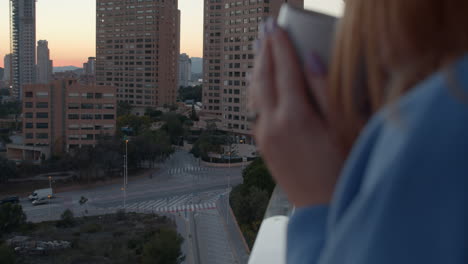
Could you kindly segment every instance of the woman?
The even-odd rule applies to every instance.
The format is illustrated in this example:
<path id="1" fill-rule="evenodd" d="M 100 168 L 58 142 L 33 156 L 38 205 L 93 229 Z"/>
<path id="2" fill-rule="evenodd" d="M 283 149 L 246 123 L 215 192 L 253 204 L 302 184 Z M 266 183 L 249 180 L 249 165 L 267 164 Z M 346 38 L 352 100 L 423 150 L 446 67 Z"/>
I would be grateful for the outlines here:
<path id="1" fill-rule="evenodd" d="M 250 107 L 256 114 L 254 133 L 260 150 L 278 184 L 283 188 L 296 208 L 288 226 L 288 263 L 350 264 L 439 263 L 468 263 L 468 99 L 468 0 L 347 0 L 344 16 L 341 21 L 329 73 L 312 53 L 305 61 L 305 68 L 300 64 L 286 33 L 272 24 L 268 28 L 257 57 L 250 88 Z M 313 93 L 318 107 L 309 102 L 307 88 Z"/>

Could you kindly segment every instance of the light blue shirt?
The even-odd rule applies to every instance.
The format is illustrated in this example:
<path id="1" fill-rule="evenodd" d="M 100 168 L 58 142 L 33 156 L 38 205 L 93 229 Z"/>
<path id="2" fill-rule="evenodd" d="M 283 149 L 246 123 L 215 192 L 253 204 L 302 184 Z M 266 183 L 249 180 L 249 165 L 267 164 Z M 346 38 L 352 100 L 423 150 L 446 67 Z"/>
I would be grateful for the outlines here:
<path id="1" fill-rule="evenodd" d="M 355 145 L 345 165 L 330 205 L 298 209 L 291 218 L 288 228 L 288 254 L 287 259 L 289 264 L 415 264 L 468 264 L 468 55 L 446 69 L 433 75 L 421 83 L 397 102 L 381 111 L 370 120 Z"/>

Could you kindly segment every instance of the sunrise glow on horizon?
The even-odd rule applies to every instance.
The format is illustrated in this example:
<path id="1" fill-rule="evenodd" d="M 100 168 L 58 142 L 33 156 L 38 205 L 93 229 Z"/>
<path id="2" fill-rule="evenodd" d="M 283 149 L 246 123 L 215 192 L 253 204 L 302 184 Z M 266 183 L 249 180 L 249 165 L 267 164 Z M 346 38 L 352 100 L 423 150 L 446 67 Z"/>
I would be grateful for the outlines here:
<path id="1" fill-rule="evenodd" d="M 88 57 L 95 57 L 95 0 L 39 0 L 36 4 L 36 40 L 48 40 L 51 58 L 54 62 L 54 67 L 61 66 L 74 66 L 81 67 Z M 181 11 L 181 46 L 180 53 L 186 53 L 192 57 L 202 57 L 203 37 L 203 0 L 179 0 L 179 8 Z M 3 59 L 6 54 L 10 53 L 9 10 L 9 0 L 0 0 L 0 67 L 3 67 Z M 306 8 L 316 9 L 333 14 L 340 15 L 342 8 L 342 0 L 305 0 L 305 4 Z"/>

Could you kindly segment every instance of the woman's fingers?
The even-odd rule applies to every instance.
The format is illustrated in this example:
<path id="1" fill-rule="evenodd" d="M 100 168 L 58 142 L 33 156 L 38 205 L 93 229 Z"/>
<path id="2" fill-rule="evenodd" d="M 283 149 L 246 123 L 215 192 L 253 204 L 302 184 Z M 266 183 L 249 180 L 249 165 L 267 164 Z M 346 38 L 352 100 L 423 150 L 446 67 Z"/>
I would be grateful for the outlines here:
<path id="1" fill-rule="evenodd" d="M 327 104 L 326 89 L 327 71 L 326 67 L 319 56 L 312 52 L 305 60 L 306 78 L 308 85 L 310 93 L 317 106 L 319 111 L 323 118 L 325 118 L 329 115 L 327 113 L 328 109 Z"/>
<path id="2" fill-rule="evenodd" d="M 279 67 L 275 75 L 278 88 L 278 99 L 282 101 L 285 105 L 292 107 L 307 104 L 307 91 L 305 85 L 305 81 L 302 68 L 294 47 L 291 42 L 286 32 L 278 27 L 272 35 L 272 37 L 274 44 L 273 46 L 274 62 Z"/>
<path id="3" fill-rule="evenodd" d="M 274 66 L 272 56 L 270 37 L 262 41 L 260 50 L 256 58 L 249 88 L 249 92 L 250 98 L 249 107 L 251 111 L 266 113 L 273 111 L 274 107 L 275 107 L 277 95 L 273 79 L 274 74 Z"/>

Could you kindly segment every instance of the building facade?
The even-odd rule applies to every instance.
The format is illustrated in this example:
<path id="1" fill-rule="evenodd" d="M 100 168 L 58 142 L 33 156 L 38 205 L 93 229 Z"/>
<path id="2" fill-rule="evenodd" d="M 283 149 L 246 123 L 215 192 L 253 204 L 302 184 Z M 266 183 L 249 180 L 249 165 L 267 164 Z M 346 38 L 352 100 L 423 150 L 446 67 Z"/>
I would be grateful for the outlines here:
<path id="1" fill-rule="evenodd" d="M 6 54 L 4 58 L 4 72 L 3 81 L 10 83 L 12 78 L 12 54 Z"/>
<path id="2" fill-rule="evenodd" d="M 94 57 L 89 57 L 87 62 L 85 63 L 83 63 L 83 70 L 85 75 L 95 75 L 96 65 L 96 58 Z"/>
<path id="3" fill-rule="evenodd" d="M 36 71 L 35 72 L 36 58 L 36 13 L 35 0 L 10 0 L 10 15 L 12 62 L 12 81 L 13 95 L 19 100 L 21 100 L 23 95 L 22 90 L 23 85 L 35 83 Z"/>
<path id="4" fill-rule="evenodd" d="M 180 12 L 178 8 L 178 0 L 152 1 L 103 0 L 96 0 L 97 15 L 96 32 L 96 81 L 97 85 L 112 85 L 117 87 L 117 100 L 130 103 L 136 109 L 144 109 L 148 107 L 156 107 L 176 103 L 178 78 L 178 64 L 180 45 Z"/>
<path id="5" fill-rule="evenodd" d="M 252 69 L 254 60 L 254 52 L 253 43 L 258 37 L 260 24 L 268 17 L 276 17 L 282 4 L 286 2 L 295 6 L 303 7 L 303 0 L 280 0 L 276 1 L 258 0 L 239 1 L 233 0 L 204 0 L 204 44 L 203 113 L 202 118 L 220 120 L 217 124 L 218 129 L 232 132 L 241 135 L 250 136 L 252 132 L 247 119 L 247 86 L 246 77 L 248 72 Z"/>
<path id="6" fill-rule="evenodd" d="M 28 146 L 48 147 L 51 153 L 58 153 L 67 152 L 72 149 L 87 145 L 95 145 L 98 139 L 105 135 L 114 135 L 116 123 L 116 89 L 113 87 L 105 86 L 97 87 L 93 85 L 83 85 L 72 79 L 63 79 L 61 80 L 56 80 L 48 84 L 36 84 L 24 86 L 23 105 L 23 124 L 24 144 Z"/>
<path id="7" fill-rule="evenodd" d="M 53 69 L 53 62 L 50 58 L 50 51 L 48 47 L 48 41 L 46 40 L 40 40 L 38 41 L 37 50 L 37 64 L 36 68 L 37 72 L 36 83 L 46 84 L 52 81 Z"/>
<path id="8" fill-rule="evenodd" d="M 188 87 L 191 81 L 192 67 L 192 63 L 190 57 L 186 54 L 184 53 L 180 55 L 179 60 L 179 82 L 178 87 Z"/>

